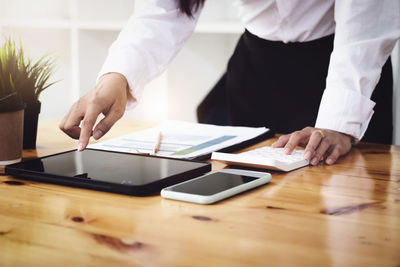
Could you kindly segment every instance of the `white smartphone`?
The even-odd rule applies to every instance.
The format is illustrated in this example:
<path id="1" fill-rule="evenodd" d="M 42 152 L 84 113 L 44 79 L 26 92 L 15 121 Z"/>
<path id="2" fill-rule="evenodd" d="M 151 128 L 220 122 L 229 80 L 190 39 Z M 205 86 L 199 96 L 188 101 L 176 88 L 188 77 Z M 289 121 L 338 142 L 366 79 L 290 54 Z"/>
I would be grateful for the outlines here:
<path id="1" fill-rule="evenodd" d="M 239 193 L 267 183 L 271 180 L 271 176 L 269 173 L 256 171 L 233 169 L 226 169 L 207 174 L 166 188 L 161 190 L 161 196 L 165 198 L 191 202 L 202 204 L 211 204 Z"/>

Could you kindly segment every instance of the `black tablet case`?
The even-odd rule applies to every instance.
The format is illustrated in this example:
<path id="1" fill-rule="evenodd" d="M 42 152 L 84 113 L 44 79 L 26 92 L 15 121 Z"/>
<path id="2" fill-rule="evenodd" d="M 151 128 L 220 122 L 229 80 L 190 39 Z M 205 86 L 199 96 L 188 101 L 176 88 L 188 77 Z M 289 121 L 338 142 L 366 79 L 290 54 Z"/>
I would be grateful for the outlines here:
<path id="1" fill-rule="evenodd" d="M 158 194 L 162 188 L 185 181 L 211 171 L 211 164 L 205 162 L 166 158 L 124 153 L 90 149 L 80 152 L 74 150 L 68 151 L 44 157 L 25 161 L 5 166 L 5 174 L 14 176 L 23 179 L 70 186 L 123 194 L 139 196 Z M 45 170 L 43 162 L 47 162 L 55 158 L 76 156 L 77 153 L 96 153 L 101 156 L 102 160 L 98 162 L 98 166 L 105 168 L 110 159 L 123 155 L 131 158 L 133 163 L 135 159 L 142 162 L 151 163 L 162 160 L 167 164 L 177 165 L 181 170 L 171 173 L 167 176 L 153 177 L 140 177 L 141 173 L 146 172 L 144 168 L 150 168 L 147 166 L 140 166 L 134 175 L 134 182 L 123 180 L 125 181 L 109 182 L 91 177 L 90 173 L 77 173 L 73 170 L 53 170 L 49 172 Z M 117 168 L 124 168 L 124 161 L 120 164 L 116 164 L 110 167 Z M 67 167 L 70 160 L 65 159 L 65 164 Z M 65 176 L 65 172 L 72 172 Z M 148 178 L 149 182 L 142 182 Z"/>

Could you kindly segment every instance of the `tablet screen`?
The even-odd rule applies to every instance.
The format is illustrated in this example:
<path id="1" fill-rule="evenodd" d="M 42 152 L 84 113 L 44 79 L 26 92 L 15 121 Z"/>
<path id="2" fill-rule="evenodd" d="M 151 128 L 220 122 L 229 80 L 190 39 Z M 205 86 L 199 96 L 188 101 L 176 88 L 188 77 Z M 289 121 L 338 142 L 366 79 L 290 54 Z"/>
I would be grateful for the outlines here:
<path id="1" fill-rule="evenodd" d="M 13 168 L 40 173 L 47 175 L 57 175 L 67 177 L 78 177 L 120 184 L 140 185 L 147 184 L 168 177 L 189 171 L 198 168 L 209 165 L 208 163 L 196 162 L 145 156 L 87 149 L 81 152 L 72 151 L 47 157 L 31 160 L 14 165 Z"/>

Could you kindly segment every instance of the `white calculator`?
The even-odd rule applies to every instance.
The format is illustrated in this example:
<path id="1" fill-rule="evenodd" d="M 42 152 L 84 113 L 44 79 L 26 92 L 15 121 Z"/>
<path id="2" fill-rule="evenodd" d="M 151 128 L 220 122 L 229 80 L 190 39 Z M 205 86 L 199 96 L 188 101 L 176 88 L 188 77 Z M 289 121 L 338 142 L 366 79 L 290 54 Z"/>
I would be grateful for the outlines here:
<path id="1" fill-rule="evenodd" d="M 211 159 L 223 162 L 227 164 L 234 165 L 240 165 L 244 166 L 260 168 L 283 171 L 287 172 L 295 169 L 309 165 L 309 161 L 305 160 L 303 157 L 303 150 L 294 150 L 292 154 L 287 155 L 283 152 L 283 148 L 273 148 L 269 146 L 265 146 L 238 154 L 225 153 L 217 152 L 213 152 Z"/>

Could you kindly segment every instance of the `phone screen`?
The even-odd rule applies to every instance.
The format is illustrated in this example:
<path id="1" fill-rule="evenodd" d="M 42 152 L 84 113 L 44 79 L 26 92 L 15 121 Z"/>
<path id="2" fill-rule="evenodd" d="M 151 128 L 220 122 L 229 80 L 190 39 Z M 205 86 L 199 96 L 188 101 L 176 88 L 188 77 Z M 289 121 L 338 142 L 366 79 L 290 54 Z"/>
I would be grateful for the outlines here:
<path id="1" fill-rule="evenodd" d="M 220 172 L 216 172 L 209 175 L 206 175 L 200 178 L 191 180 L 189 181 L 172 187 L 171 191 L 207 196 L 215 194 L 229 189 L 258 179 L 257 177 L 246 176 L 234 174 Z"/>

